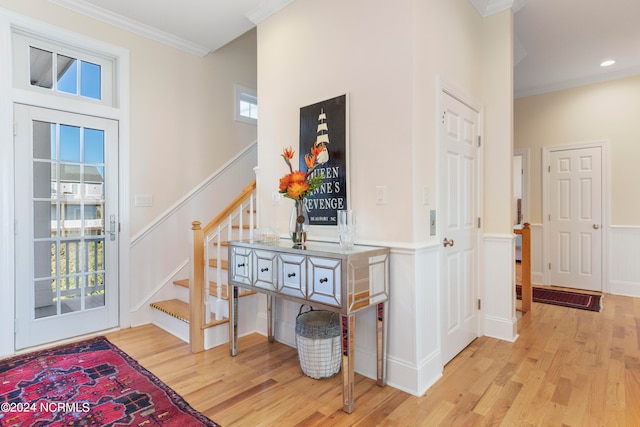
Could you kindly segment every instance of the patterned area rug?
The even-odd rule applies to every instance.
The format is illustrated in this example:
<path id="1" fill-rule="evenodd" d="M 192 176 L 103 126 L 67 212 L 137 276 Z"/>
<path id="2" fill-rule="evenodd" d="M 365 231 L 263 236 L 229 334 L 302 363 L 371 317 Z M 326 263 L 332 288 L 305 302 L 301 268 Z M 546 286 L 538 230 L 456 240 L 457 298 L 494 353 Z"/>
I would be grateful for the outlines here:
<path id="1" fill-rule="evenodd" d="M 175 426 L 220 426 L 191 407 L 183 398 L 121 350 L 102 337 L 0 360 L 0 426 L 40 427 L 49 426 Z"/>
<path id="2" fill-rule="evenodd" d="M 533 301 L 543 303 L 556 305 L 580 309 L 598 312 L 602 310 L 602 295 L 595 295 L 583 293 L 545 288 L 533 287 Z M 520 285 L 516 285 L 516 291 L 517 299 L 521 299 L 522 289 Z"/>

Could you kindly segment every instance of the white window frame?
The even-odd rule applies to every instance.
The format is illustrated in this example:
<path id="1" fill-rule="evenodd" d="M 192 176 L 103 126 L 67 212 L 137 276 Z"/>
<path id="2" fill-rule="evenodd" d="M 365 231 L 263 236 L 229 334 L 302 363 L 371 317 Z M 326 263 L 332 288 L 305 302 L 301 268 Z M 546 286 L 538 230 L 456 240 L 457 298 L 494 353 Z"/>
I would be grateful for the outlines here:
<path id="1" fill-rule="evenodd" d="M 91 102 L 111 107 L 115 106 L 114 93 L 115 82 L 114 78 L 115 58 L 91 53 L 70 44 L 50 40 L 38 35 L 19 30 L 14 30 L 12 37 L 13 55 L 14 63 L 19 66 L 19 71 L 14 73 L 14 88 L 60 97 L 65 97 L 83 102 Z M 100 83 L 101 98 L 97 99 L 83 96 L 79 92 L 75 94 L 60 91 L 55 89 L 31 85 L 29 79 L 30 72 L 29 65 L 29 51 L 31 46 L 60 55 L 64 55 L 82 61 L 99 65 L 101 70 Z"/>
<path id="2" fill-rule="evenodd" d="M 245 87 L 241 85 L 236 84 L 234 87 L 235 96 L 234 97 L 234 116 L 235 120 L 241 122 L 254 125 L 257 125 L 257 118 L 249 117 L 241 114 L 241 101 L 247 101 L 257 106 L 258 104 L 257 98 L 257 94 L 256 90 Z"/>

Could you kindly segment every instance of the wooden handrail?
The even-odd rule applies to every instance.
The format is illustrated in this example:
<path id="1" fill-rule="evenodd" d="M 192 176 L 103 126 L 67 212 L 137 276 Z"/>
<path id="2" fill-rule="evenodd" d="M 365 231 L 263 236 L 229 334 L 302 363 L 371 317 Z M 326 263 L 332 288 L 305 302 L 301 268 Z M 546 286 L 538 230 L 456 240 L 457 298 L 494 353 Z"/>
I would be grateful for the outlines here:
<path id="1" fill-rule="evenodd" d="M 215 217 L 205 226 L 203 230 L 205 235 L 207 235 L 226 219 L 229 215 L 243 203 L 253 192 L 256 188 L 256 180 L 253 180 L 241 193 L 237 198 L 233 201 L 222 211 Z"/>
<path id="2" fill-rule="evenodd" d="M 521 252 L 522 280 L 522 311 L 527 312 L 531 310 L 532 298 L 531 269 L 531 244 L 530 223 L 524 223 L 522 229 L 514 229 L 514 233 L 522 236 Z"/>
<path id="3" fill-rule="evenodd" d="M 208 260 L 205 260 L 205 243 L 209 235 L 217 231 L 219 226 L 225 221 L 252 195 L 256 188 L 256 180 L 253 180 L 236 198 L 202 229 L 200 221 L 192 221 L 193 241 L 193 254 L 191 279 L 189 282 L 189 306 L 190 310 L 189 337 L 191 352 L 196 353 L 204 350 L 204 329 L 206 316 L 205 309 L 205 290 L 207 287 L 205 285 L 205 269 L 208 268 Z"/>

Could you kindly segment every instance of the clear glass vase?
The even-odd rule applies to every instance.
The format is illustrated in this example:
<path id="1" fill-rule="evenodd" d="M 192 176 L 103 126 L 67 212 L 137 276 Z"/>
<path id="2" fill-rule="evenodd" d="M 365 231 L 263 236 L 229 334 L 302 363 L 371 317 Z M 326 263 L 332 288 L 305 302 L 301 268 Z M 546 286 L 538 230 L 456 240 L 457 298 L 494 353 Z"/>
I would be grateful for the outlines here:
<path id="1" fill-rule="evenodd" d="M 292 241 L 296 245 L 301 245 L 305 243 L 307 239 L 307 234 L 309 222 L 308 213 L 305 209 L 303 200 L 296 200 L 291 213 L 289 229 Z"/>

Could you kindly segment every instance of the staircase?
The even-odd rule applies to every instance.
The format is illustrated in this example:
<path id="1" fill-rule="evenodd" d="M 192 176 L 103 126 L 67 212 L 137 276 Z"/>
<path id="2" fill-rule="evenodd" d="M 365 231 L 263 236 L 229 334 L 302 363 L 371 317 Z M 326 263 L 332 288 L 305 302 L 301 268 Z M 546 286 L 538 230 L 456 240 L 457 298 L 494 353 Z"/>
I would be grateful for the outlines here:
<path id="1" fill-rule="evenodd" d="M 189 343 L 194 353 L 228 342 L 229 338 L 228 299 L 227 279 L 228 275 L 228 241 L 247 239 L 251 237 L 251 232 L 256 226 L 256 199 L 255 195 L 256 183 L 254 179 L 242 192 L 238 197 L 203 228 L 198 220 L 192 223 L 192 254 L 190 258 L 191 277 L 173 281 L 174 298 L 151 303 L 153 323 Z M 242 290 L 238 295 L 244 298 L 256 293 Z"/>

